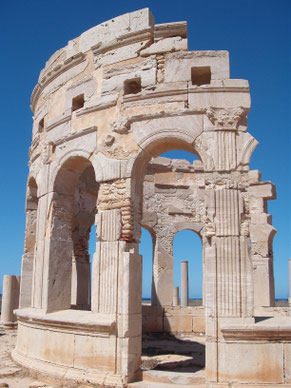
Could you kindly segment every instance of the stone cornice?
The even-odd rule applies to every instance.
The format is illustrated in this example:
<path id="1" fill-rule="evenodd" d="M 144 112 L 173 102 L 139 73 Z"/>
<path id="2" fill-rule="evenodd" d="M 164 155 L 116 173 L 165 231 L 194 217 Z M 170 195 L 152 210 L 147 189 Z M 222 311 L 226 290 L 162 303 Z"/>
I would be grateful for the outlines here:
<path id="1" fill-rule="evenodd" d="M 177 87 L 177 86 L 171 89 L 171 84 L 164 84 L 165 90 L 161 90 L 161 88 L 156 88 L 159 90 L 150 90 L 146 91 L 146 90 L 136 94 L 127 95 L 123 96 L 123 102 L 127 103 L 128 102 L 142 101 L 147 99 L 164 97 L 168 97 L 170 96 L 194 93 L 211 93 L 220 92 L 218 93 L 227 92 L 244 92 L 249 93 L 249 87 L 243 86 L 226 86 L 222 84 L 221 86 L 206 85 L 199 87 L 185 86 Z"/>
<path id="2" fill-rule="evenodd" d="M 36 102 L 41 93 L 46 86 L 61 74 L 85 60 L 85 54 L 79 53 L 68 58 L 62 62 L 55 65 L 52 69 L 44 72 L 42 77 L 34 89 L 32 93 L 31 100 L 31 108 L 34 113 Z"/>
<path id="3" fill-rule="evenodd" d="M 75 132 L 61 138 L 57 140 L 54 144 L 57 146 L 69 141 L 75 139 L 79 137 L 84 136 L 90 133 L 97 131 L 97 126 L 94 126 Z"/>
<path id="4" fill-rule="evenodd" d="M 85 104 L 84 108 L 80 109 L 81 110 L 76 111 L 76 116 L 78 117 L 86 114 L 89 113 L 105 109 L 110 108 L 116 105 L 118 96 L 116 95 L 108 95 L 110 96 L 105 96 L 89 102 Z"/>
<path id="5" fill-rule="evenodd" d="M 116 329 L 116 325 L 115 316 L 108 314 L 104 315 L 104 314 L 93 313 L 90 311 L 66 310 L 49 313 L 46 313 L 41 310 L 32 308 L 20 309 L 14 311 L 19 321 L 26 324 L 61 329 L 78 331 L 83 332 L 113 333 Z"/>
<path id="6" fill-rule="evenodd" d="M 154 34 L 155 38 L 162 39 L 170 37 L 179 36 L 183 38 L 187 38 L 187 22 L 183 21 L 182 22 L 168 23 L 166 23 L 155 25 L 154 30 Z"/>
<path id="7" fill-rule="evenodd" d="M 111 41 L 105 44 L 99 43 L 92 47 L 93 54 L 96 55 L 103 54 L 108 51 L 113 50 L 119 47 L 124 46 L 146 40 L 153 40 L 153 28 L 150 27 L 143 30 L 136 31 L 126 34 L 122 35 Z"/>
<path id="8" fill-rule="evenodd" d="M 72 112 L 71 109 L 67 111 L 66 111 L 61 115 L 49 121 L 49 125 L 45 128 L 47 132 L 60 125 L 68 121 L 70 121 Z"/>
<path id="9" fill-rule="evenodd" d="M 288 317 L 286 318 L 266 318 L 259 322 L 250 324 L 236 324 L 226 323 L 220 326 L 220 329 L 225 340 L 231 340 L 246 341 L 250 340 L 261 341 L 275 341 L 286 340 L 290 341 L 291 335 L 291 325 L 290 318 Z"/>

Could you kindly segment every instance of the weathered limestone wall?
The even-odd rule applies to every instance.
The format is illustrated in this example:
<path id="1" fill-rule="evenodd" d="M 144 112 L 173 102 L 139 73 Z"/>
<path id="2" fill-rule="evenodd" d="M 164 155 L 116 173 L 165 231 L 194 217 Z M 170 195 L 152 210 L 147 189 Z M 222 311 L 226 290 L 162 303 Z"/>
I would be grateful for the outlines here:
<path id="1" fill-rule="evenodd" d="M 166 332 L 174 334 L 179 333 L 186 333 L 205 334 L 205 314 L 204 307 L 181 307 L 183 306 L 175 307 L 165 307 L 162 309 L 156 306 L 149 306 L 143 305 L 142 310 L 142 327 L 143 333 L 149 333 Z"/>

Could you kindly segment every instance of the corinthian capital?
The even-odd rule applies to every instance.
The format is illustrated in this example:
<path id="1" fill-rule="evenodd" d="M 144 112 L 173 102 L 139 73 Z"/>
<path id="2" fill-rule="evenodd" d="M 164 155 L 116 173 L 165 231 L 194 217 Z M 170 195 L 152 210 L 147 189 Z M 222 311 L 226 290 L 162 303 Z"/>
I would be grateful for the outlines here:
<path id="1" fill-rule="evenodd" d="M 206 115 L 217 130 L 233 130 L 237 129 L 238 123 L 243 116 L 247 113 L 245 109 L 241 107 L 231 108 L 218 108 L 210 107 L 206 109 Z"/>

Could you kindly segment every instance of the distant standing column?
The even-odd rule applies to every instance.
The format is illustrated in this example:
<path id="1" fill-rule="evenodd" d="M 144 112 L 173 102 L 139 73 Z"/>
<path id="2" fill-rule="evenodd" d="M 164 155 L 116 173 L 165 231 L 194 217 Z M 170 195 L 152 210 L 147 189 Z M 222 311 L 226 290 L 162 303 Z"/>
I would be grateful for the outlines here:
<path id="1" fill-rule="evenodd" d="M 4 275 L 3 280 L 2 304 L 1 307 L 1 324 L 5 326 L 14 326 L 17 322 L 17 317 L 14 315 L 13 310 L 19 308 L 19 300 L 20 280 L 20 276 Z"/>
<path id="2" fill-rule="evenodd" d="M 179 304 L 179 287 L 173 287 L 173 306 L 178 306 Z"/>
<path id="3" fill-rule="evenodd" d="M 188 306 L 189 304 L 189 296 L 188 277 L 188 261 L 181 261 L 181 306 Z"/>
<path id="4" fill-rule="evenodd" d="M 291 259 L 288 260 L 289 270 L 289 306 L 291 306 Z"/>

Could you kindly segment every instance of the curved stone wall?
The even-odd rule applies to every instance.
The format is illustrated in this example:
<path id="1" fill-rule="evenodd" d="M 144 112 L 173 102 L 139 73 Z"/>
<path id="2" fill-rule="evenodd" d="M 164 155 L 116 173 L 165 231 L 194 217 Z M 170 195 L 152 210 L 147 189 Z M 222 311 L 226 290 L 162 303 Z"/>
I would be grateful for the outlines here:
<path id="1" fill-rule="evenodd" d="M 218 357 L 225 357 L 226 365 L 231 365 L 231 352 L 218 353 L 218 343 L 223 340 L 217 330 L 219 319 L 253 319 L 254 304 L 272 305 L 274 299 L 272 269 L 272 239 L 275 233 L 266 209 L 266 201 L 275 197 L 274 187 L 268 182 L 261 182 L 258 171 L 249 171 L 249 159 L 258 142 L 246 131 L 250 99 L 248 81 L 229 79 L 229 60 L 227 51 L 187 51 L 187 27 L 185 22 L 156 25 L 149 9 L 144 9 L 112 19 L 87 31 L 54 54 L 47 63 L 32 94 L 31 105 L 34 115 L 32 142 L 29 153 L 28 197 L 33 190 L 33 207 L 27 207 L 28 227 L 34 237 L 28 241 L 30 233 L 26 233 L 26 252 L 23 259 L 22 279 L 32 279 L 32 288 L 26 280 L 21 286 L 18 341 L 13 357 L 19 362 L 33 369 L 65 377 L 111 385 L 123 386 L 136 377 L 141 355 L 142 312 L 141 303 L 142 259 L 138 252 L 141 224 L 157 232 L 162 231 L 165 221 L 176 218 L 161 235 L 157 252 L 170 254 L 171 236 L 184 222 L 201 236 L 203 247 L 204 279 L 204 298 L 207 342 L 206 365 L 208 381 L 216 381 L 218 374 Z M 154 184 L 148 182 L 150 159 L 172 149 L 182 149 L 196 154 L 201 161 L 187 167 L 189 173 L 174 165 L 166 174 L 154 173 Z M 172 271 L 163 271 L 163 258 L 158 255 L 154 263 L 155 304 L 161 308 L 170 304 L 164 289 L 166 283 L 171 286 Z M 92 267 L 92 285 L 89 289 L 90 270 L 88 248 L 89 231 L 94 222 L 97 228 L 97 242 Z M 175 204 L 166 200 L 165 183 L 170 175 L 174 180 Z M 255 292 L 255 278 L 261 281 L 263 293 Z M 232 381 L 233 376 L 223 371 L 223 381 Z"/>

